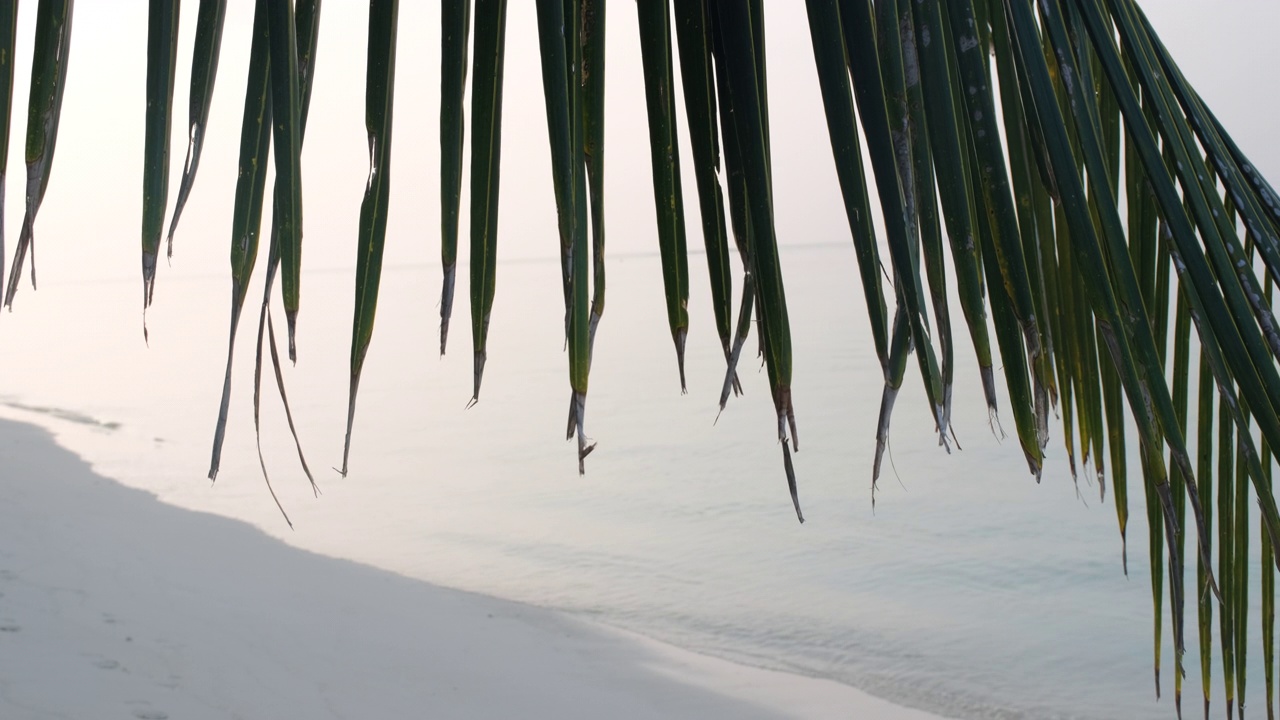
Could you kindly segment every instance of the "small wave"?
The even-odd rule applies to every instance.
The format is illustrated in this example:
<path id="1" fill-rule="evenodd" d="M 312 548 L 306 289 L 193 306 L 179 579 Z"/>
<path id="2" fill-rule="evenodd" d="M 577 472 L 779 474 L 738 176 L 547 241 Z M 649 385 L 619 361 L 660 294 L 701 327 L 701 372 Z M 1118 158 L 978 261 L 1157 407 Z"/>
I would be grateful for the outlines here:
<path id="1" fill-rule="evenodd" d="M 0 400 L 0 405 L 17 410 L 35 413 L 65 421 L 109 431 L 116 431 L 122 427 L 121 423 L 112 421 L 104 421 L 77 411 L 61 408 L 30 405 L 11 400 Z"/>

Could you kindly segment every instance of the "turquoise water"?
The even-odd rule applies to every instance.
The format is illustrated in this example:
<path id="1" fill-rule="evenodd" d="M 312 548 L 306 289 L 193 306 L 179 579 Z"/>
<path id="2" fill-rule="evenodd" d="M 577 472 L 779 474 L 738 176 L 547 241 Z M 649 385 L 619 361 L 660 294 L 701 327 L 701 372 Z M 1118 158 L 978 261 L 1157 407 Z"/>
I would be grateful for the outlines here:
<path id="1" fill-rule="evenodd" d="M 251 432 L 252 324 L 242 329 L 227 446 L 217 484 L 204 480 L 225 355 L 226 281 L 220 277 L 163 278 L 149 321 L 151 348 L 142 345 L 135 277 L 25 295 L 18 313 L 0 318 L 0 334 L 24 351 L 11 355 L 0 385 L 4 413 L 45 422 L 103 472 L 180 505 L 243 518 L 294 544 L 442 584 L 566 610 L 712 655 L 846 682 L 892 700 L 960 718 L 1173 718 L 1171 636 L 1165 623 L 1163 700 L 1154 700 L 1146 531 L 1138 485 L 1132 488 L 1128 578 L 1124 575 L 1114 507 L 1092 478 L 1072 482 L 1056 425 L 1043 482 L 1028 476 L 1015 439 L 990 428 L 967 338 L 959 338 L 954 421 L 962 449 L 949 454 L 938 445 L 913 366 L 897 404 L 890 451 L 873 512 L 869 483 L 880 384 L 851 247 L 843 245 L 784 249 L 795 352 L 794 394 L 801 442 L 796 464 L 807 523 L 797 524 L 786 490 L 766 381 L 754 361 L 743 360 L 745 392 L 715 421 L 723 361 L 710 317 L 701 260 L 693 257 L 688 395 L 681 395 L 662 300 L 657 257 L 614 256 L 588 403 L 588 434 L 600 443 L 579 479 L 573 443 L 562 442 L 568 389 L 558 265 L 553 259 L 501 265 L 482 402 L 470 411 L 470 342 L 465 287 L 460 287 L 449 355 L 437 358 L 437 266 L 390 266 L 360 397 L 350 477 L 338 477 L 345 415 L 351 284 L 349 272 L 313 272 L 305 277 L 298 366 L 286 372 L 301 436 L 323 494 L 316 500 L 300 473 L 274 394 L 264 401 L 264 451 L 273 482 L 297 528 L 289 531 L 263 488 Z M 1190 647 L 1185 702 L 1197 714 L 1201 704 L 1197 651 Z M 1261 649 L 1254 641 L 1249 698 L 1255 714 L 1262 711 Z M 1221 678 L 1215 669 L 1213 696 L 1220 711 Z"/>

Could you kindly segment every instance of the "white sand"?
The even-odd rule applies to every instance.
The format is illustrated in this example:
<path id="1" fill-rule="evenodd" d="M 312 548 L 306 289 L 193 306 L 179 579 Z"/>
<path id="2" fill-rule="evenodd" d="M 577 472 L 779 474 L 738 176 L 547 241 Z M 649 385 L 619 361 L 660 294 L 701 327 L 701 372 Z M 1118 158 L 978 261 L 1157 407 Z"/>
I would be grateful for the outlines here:
<path id="1" fill-rule="evenodd" d="M 0 718 L 138 718 L 144 720 L 219 718 L 871 718 L 929 720 L 935 716 L 895 706 L 839 683 L 738 666 L 551 611 L 429 585 L 387 572 L 294 549 L 239 521 L 174 508 L 94 473 L 81 459 L 57 446 L 44 429 L 0 419 Z"/>

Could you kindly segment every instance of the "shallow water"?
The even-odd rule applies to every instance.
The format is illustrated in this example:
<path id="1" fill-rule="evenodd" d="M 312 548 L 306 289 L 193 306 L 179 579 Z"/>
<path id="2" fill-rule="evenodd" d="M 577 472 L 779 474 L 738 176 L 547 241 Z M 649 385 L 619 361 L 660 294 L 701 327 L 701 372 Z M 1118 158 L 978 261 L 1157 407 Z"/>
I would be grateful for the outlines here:
<path id="1" fill-rule="evenodd" d="M 345 420 L 351 281 L 347 272 L 313 272 L 305 277 L 298 366 L 285 372 L 300 434 L 323 495 L 315 500 L 300 470 L 273 390 L 264 397 L 263 448 L 272 481 L 297 529 L 289 530 L 264 489 L 254 447 L 251 406 L 253 322 L 241 329 L 227 446 L 217 484 L 204 480 L 226 349 L 227 280 L 220 277 L 163 278 L 161 300 L 148 315 L 151 347 L 141 343 L 135 278 L 40 291 L 17 313 L 0 318 L 0 334 L 23 351 L 10 353 L 0 386 L 4 414 L 44 422 L 102 472 L 175 504 L 242 518 L 293 544 L 443 584 L 578 613 L 709 654 L 844 681 L 898 702 L 964 718 L 1173 718 L 1171 635 L 1165 622 L 1162 701 L 1153 700 L 1151 604 L 1141 490 L 1133 483 L 1127 579 L 1112 499 L 1101 502 L 1095 480 L 1071 480 L 1056 424 L 1042 483 L 1029 476 L 1014 437 L 999 441 L 989 423 L 967 337 L 958 337 L 954 423 L 963 450 L 940 449 L 913 366 L 896 407 L 890 451 L 873 510 L 869 478 L 881 381 L 869 335 L 851 247 L 840 245 L 783 249 L 795 351 L 794 393 L 801 441 L 796 463 L 806 524 L 797 523 L 787 492 L 764 373 L 746 358 L 740 372 L 746 391 L 716 420 L 723 361 L 710 317 L 702 263 L 694 257 L 687 395 L 681 395 L 662 299 L 659 261 L 653 256 L 613 256 L 588 403 L 588 435 L 600 442 L 579 479 L 573 444 L 562 442 L 568 393 L 558 263 L 553 260 L 502 264 L 481 402 L 470 410 L 469 310 L 460 284 L 449 354 L 437 359 L 438 266 L 389 266 L 360 394 L 349 478 L 338 477 Z M 1201 706 L 1197 650 L 1188 648 L 1185 700 L 1193 711 Z M 1261 649 L 1254 641 L 1249 699 L 1262 710 Z"/>

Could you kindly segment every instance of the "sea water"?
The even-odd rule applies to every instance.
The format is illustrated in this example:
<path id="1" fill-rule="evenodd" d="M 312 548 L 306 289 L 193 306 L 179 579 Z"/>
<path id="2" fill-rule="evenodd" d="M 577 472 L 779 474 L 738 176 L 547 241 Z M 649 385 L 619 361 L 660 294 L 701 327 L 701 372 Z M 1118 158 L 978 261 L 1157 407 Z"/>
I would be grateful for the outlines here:
<path id="1" fill-rule="evenodd" d="M 1173 638 L 1166 618 L 1161 661 L 1163 700 L 1155 700 L 1147 533 L 1140 476 L 1131 469 L 1126 577 L 1109 473 L 1105 500 L 1091 471 L 1072 479 L 1056 417 L 1043 478 L 1038 484 L 1022 459 L 1001 377 L 999 419 L 989 419 L 968 334 L 957 327 L 952 451 L 940 446 L 913 360 L 893 417 L 891 442 L 873 505 L 870 477 L 883 378 L 875 354 L 852 249 L 844 244 L 783 249 L 794 351 L 794 398 L 800 438 L 795 464 L 806 522 L 800 525 L 790 503 L 766 377 L 749 339 L 738 371 L 745 394 L 717 413 L 724 368 L 700 257 L 693 258 L 686 393 L 682 392 L 664 305 L 660 260 L 651 254 L 610 257 L 607 304 L 596 342 L 585 428 L 598 445 L 578 477 L 575 444 L 564 442 L 569 395 L 559 263 L 554 259 L 501 263 L 479 404 L 467 410 L 473 365 L 466 271 L 462 267 L 447 355 L 438 355 L 438 265 L 388 266 L 374 334 L 360 385 L 348 477 L 338 476 L 346 421 L 352 282 L 351 270 L 310 271 L 304 278 L 297 364 L 284 372 L 300 439 L 321 493 L 317 498 L 301 471 L 268 365 L 263 375 L 262 450 L 271 481 L 294 525 L 291 530 L 267 494 L 255 446 L 252 416 L 253 354 L 261 289 L 254 289 L 238 337 L 226 448 L 216 484 L 205 479 L 226 354 L 229 283 L 224 275 L 161 276 L 144 343 L 134 278 L 107 279 L 19 294 L 17 312 L 0 319 L 6 350 L 0 393 L 4 413 L 46 424 L 101 472 L 177 505 L 243 519 L 292 544 L 445 585 L 558 609 L 730 660 L 843 681 L 897 702 L 960 718 L 1173 718 Z M 1202 707 L 1197 651 L 1191 642 L 1183 701 L 1194 714 Z M 1262 653 L 1255 629 L 1248 696 L 1255 713 L 1262 711 Z M 1195 637 L 1194 587 L 1188 586 L 1188 638 Z M 1213 697 L 1221 710 L 1221 673 L 1215 667 Z M 1255 587 L 1250 624 L 1259 624 Z"/>

